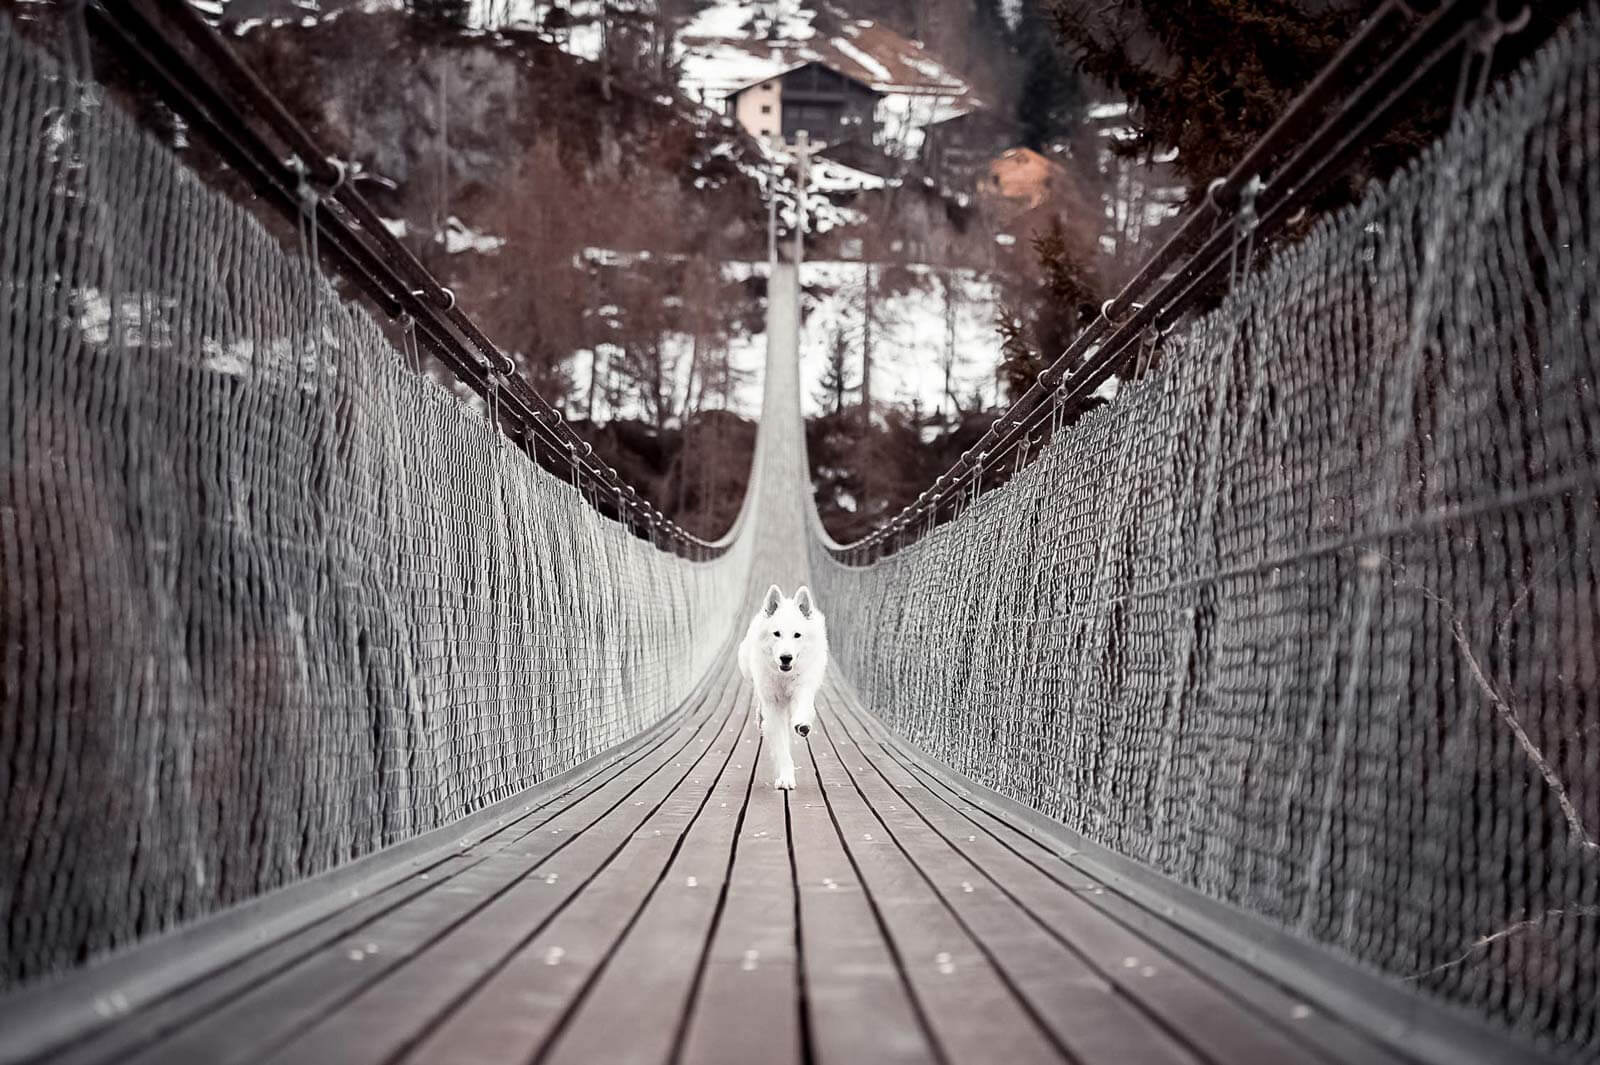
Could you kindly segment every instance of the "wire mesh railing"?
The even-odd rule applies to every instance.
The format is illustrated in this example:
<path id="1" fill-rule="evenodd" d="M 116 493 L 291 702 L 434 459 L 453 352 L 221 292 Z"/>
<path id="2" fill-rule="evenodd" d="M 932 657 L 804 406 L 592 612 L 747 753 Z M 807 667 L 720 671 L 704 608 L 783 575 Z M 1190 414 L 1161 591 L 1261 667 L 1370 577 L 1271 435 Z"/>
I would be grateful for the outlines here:
<path id="1" fill-rule="evenodd" d="M 1527 26 L 1529 11 L 1503 18 L 1494 0 L 1448 0 L 1419 17 L 1416 5 L 1400 0 L 1385 0 L 1262 137 L 1228 173 L 1212 182 L 1204 197 L 1096 317 L 960 459 L 909 505 L 857 542 L 831 545 L 835 557 L 851 565 L 864 565 L 899 550 L 960 513 L 976 498 L 1031 461 L 1048 435 L 1089 405 L 1106 382 L 1143 371 L 1159 358 L 1161 338 L 1271 248 L 1271 239 L 1303 216 L 1303 209 L 1347 170 L 1362 150 L 1405 114 L 1407 105 L 1432 72 L 1458 59 L 1457 109 L 1471 84 L 1481 92 L 1498 45 Z M 1549 4 L 1541 17 L 1551 18 L 1576 6 L 1570 2 Z"/>
<path id="2" fill-rule="evenodd" d="M 690 534 L 629 485 L 565 421 L 561 411 L 526 384 L 513 361 L 457 303 L 455 294 L 441 283 L 383 223 L 377 212 L 347 180 L 347 167 L 317 143 L 188 0 L 149 0 L 128 4 L 84 0 L 80 5 L 89 25 L 142 80 L 190 123 L 265 202 L 317 237 L 316 252 L 372 302 L 374 309 L 401 326 L 412 346 L 431 355 L 483 401 L 506 437 L 547 469 L 572 479 L 598 509 L 663 549 L 700 561 L 726 550 L 729 540 L 708 541 Z"/>
<path id="3" fill-rule="evenodd" d="M 955 514 L 931 515 L 953 486 L 868 544 L 841 548 L 818 533 L 811 567 L 843 667 L 878 714 L 916 746 L 1108 847 L 1580 1059 L 1600 1047 L 1600 514 L 1600 13 L 1592 3 L 1514 77 L 1462 108 L 1448 134 L 1412 165 L 1231 286 L 1219 307 L 1162 335 L 1158 357 L 1135 314 L 1125 361 L 1103 340 L 1104 366 L 1132 367 L 1113 402 L 1068 424 L 1026 412 L 1014 423 L 1036 439 L 1003 485 L 980 493 L 959 473 Z"/>
<path id="4" fill-rule="evenodd" d="M 658 527 L 652 543 L 631 534 L 655 519 L 559 424 L 436 299 L 437 289 L 353 229 L 360 205 L 310 186 L 317 174 L 284 164 L 246 118 L 216 114 L 225 99 L 136 26 L 147 5 L 64 5 L 66 62 L 23 39 L 0 17 L 0 654 L 0 985 L 28 981 L 441 825 L 574 765 L 659 721 L 688 695 L 727 641 L 747 575 L 749 546 L 734 533 L 714 546 Z M 126 29 L 127 57 L 183 84 L 231 147 L 224 151 L 300 229 L 284 244 L 232 198 L 207 185 L 121 110 L 88 70 L 90 31 L 109 33 Z M 478 368 L 488 416 L 434 385 L 368 312 L 343 300 L 321 268 L 332 244 L 365 292 L 412 313 L 423 342 Z"/>

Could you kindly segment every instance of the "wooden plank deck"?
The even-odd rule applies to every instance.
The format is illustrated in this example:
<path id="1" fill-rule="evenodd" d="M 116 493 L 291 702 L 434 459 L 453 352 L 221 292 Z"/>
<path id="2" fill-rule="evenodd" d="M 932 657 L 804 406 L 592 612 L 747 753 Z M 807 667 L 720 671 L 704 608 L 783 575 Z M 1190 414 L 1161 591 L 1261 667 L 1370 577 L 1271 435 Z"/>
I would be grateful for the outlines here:
<path id="1" fill-rule="evenodd" d="M 182 985 L 135 998 L 132 1007 L 27 1060 L 91 1063 L 583 1063 L 934 1063 L 1049 1062 L 1209 1065 L 1422 1061 L 1367 1027 L 1307 1007 L 1279 982 L 1207 944 L 1045 845 L 1028 826 L 971 800 L 949 776 L 891 741 L 839 683 L 825 689 L 820 725 L 798 749 L 800 788 L 787 796 L 768 787 L 750 694 L 727 661 L 669 727 L 570 786 L 413 864 L 413 871 L 265 939 Z"/>

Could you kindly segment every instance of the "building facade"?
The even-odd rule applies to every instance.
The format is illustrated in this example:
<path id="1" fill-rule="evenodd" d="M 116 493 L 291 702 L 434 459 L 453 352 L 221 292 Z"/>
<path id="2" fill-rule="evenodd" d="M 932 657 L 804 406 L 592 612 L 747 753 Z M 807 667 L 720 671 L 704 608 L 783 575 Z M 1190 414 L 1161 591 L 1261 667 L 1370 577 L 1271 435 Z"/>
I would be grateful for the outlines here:
<path id="1" fill-rule="evenodd" d="M 876 135 L 876 107 L 881 94 L 866 84 L 814 60 L 737 89 L 726 98 L 729 111 L 750 135 L 767 142 L 779 137 L 785 143 L 793 143 L 798 132 L 805 129 L 811 141 L 829 144 L 860 138 L 870 143 Z"/>

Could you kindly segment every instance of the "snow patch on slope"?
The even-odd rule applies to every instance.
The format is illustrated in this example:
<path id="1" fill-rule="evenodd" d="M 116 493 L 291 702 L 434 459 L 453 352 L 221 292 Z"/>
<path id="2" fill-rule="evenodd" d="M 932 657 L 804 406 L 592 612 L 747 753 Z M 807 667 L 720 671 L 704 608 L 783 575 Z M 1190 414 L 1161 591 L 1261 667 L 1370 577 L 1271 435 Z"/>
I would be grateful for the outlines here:
<path id="1" fill-rule="evenodd" d="M 919 263 L 907 267 L 913 281 L 906 291 L 879 297 L 873 311 L 873 391 L 875 401 L 918 407 L 924 412 L 949 411 L 953 405 L 945 391 L 946 361 L 950 361 L 951 390 L 964 404 L 976 393 L 990 406 L 999 399 L 995 370 L 1001 358 L 1000 340 L 994 326 L 998 297 L 997 285 L 978 272 L 966 269 L 949 271 Z M 864 335 L 863 288 L 867 268 L 860 262 L 818 261 L 802 266 L 803 316 L 800 340 L 802 408 L 807 417 L 824 413 L 818 395 L 835 335 L 845 338 L 850 379 L 858 384 Z M 884 269 L 880 263 L 875 272 L 880 280 Z M 946 279 L 951 285 L 947 306 Z"/>

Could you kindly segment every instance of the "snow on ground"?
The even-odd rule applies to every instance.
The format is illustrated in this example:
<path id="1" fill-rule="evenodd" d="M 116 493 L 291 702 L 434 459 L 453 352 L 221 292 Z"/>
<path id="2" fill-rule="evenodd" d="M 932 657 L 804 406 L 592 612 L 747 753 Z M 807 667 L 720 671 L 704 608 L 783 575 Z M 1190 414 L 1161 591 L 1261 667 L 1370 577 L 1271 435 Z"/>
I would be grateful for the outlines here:
<path id="1" fill-rule="evenodd" d="M 808 191 L 819 193 L 841 193 L 884 188 L 888 183 L 888 179 L 851 167 L 832 159 L 821 157 L 812 160 L 808 169 Z"/>
<path id="2" fill-rule="evenodd" d="M 766 359 L 766 336 L 763 329 L 734 336 L 727 341 L 726 352 L 729 366 L 736 380 L 729 403 L 730 411 L 748 418 L 759 417 Z M 606 378 L 605 368 L 622 360 L 622 348 L 604 342 L 574 352 L 566 364 L 573 382 L 566 409 L 575 416 L 587 414 L 590 383 L 598 365 L 603 382 Z M 690 357 L 693 341 L 688 334 L 671 332 L 662 337 L 663 354 L 673 370 L 671 389 L 673 409 L 680 409 L 689 386 Z M 644 419 L 646 412 L 635 396 L 623 396 L 614 406 L 597 393 L 593 415 L 601 423 L 622 419 Z M 729 261 L 722 264 L 724 278 L 738 283 L 769 272 L 766 261 Z M 586 253 L 603 253 L 608 262 L 626 262 L 635 257 L 605 249 L 586 249 Z M 605 305 L 592 312 L 602 319 L 613 318 L 622 312 L 616 305 Z M 723 351 L 703 352 L 704 359 L 720 361 Z M 597 262 L 601 255 L 585 256 Z"/>
<path id="3" fill-rule="evenodd" d="M 926 92 L 899 92 L 886 94 L 879 102 L 877 115 L 880 124 L 879 143 L 891 154 L 904 158 L 915 158 L 920 151 L 926 126 L 973 110 L 971 99 L 966 96 L 930 91 Z"/>
<path id="4" fill-rule="evenodd" d="M 995 369 L 1001 357 L 1000 340 L 994 328 L 997 296 L 992 282 L 971 270 L 954 270 L 949 320 L 941 270 L 917 264 L 909 268 L 916 283 L 905 292 L 881 298 L 874 307 L 873 352 L 873 391 L 875 401 L 918 406 L 925 412 L 952 408 L 945 394 L 945 362 L 953 356 L 952 389 L 964 404 L 975 391 L 990 405 L 998 401 Z M 848 346 L 848 373 L 852 384 L 859 384 L 863 330 L 862 291 L 866 268 L 861 262 L 809 262 L 802 267 L 802 286 L 821 288 L 819 297 L 805 296 L 800 345 L 803 411 L 809 416 L 823 412 L 818 396 L 834 336 L 843 335 Z"/>
<path id="5" fill-rule="evenodd" d="M 454 215 L 448 218 L 443 229 L 433 239 L 443 244 L 447 254 L 457 254 L 470 251 L 486 254 L 493 254 L 506 243 L 506 238 L 473 230 Z M 399 222 L 401 232 L 395 233 L 395 227 L 385 220 L 386 227 L 397 236 L 403 236 L 405 223 Z"/>
<path id="6" fill-rule="evenodd" d="M 873 387 L 875 402 L 918 406 L 925 412 L 952 409 L 945 393 L 945 360 L 953 353 L 952 388 L 965 404 L 975 392 L 990 406 L 999 402 L 995 370 L 1002 355 L 994 323 L 997 295 L 992 281 L 971 270 L 953 271 L 953 312 L 947 321 L 943 271 L 916 263 L 908 268 L 914 281 L 907 291 L 880 298 L 874 310 Z M 849 379 L 858 385 L 862 342 L 862 282 L 866 270 L 860 262 L 825 261 L 805 263 L 801 274 L 803 286 L 820 291 L 805 294 L 800 341 L 801 405 L 807 417 L 822 413 L 821 393 L 829 349 L 836 334 L 846 338 Z M 735 413 L 752 418 L 759 417 L 766 355 L 766 333 L 758 331 L 733 337 L 726 347 L 730 366 L 740 377 L 729 406 Z M 574 384 L 568 409 L 579 415 L 585 412 L 591 374 L 609 359 L 621 359 L 621 350 L 607 343 L 575 352 L 568 363 Z M 663 342 L 670 358 L 677 355 L 672 393 L 680 401 L 688 386 L 689 337 L 670 333 Z M 726 279 L 737 282 L 768 274 L 768 263 L 759 261 L 727 261 L 722 269 Z M 625 398 L 615 408 L 597 400 L 595 415 L 602 421 L 643 416 L 637 399 Z M 948 330 L 953 321 L 954 347 Z"/>
<path id="7" fill-rule="evenodd" d="M 681 36 L 711 38 L 749 37 L 759 33 L 792 40 L 805 40 L 815 35 L 812 23 L 816 15 L 799 0 L 770 0 L 766 3 L 754 4 L 744 0 L 721 0 L 698 12 L 681 31 Z"/>

